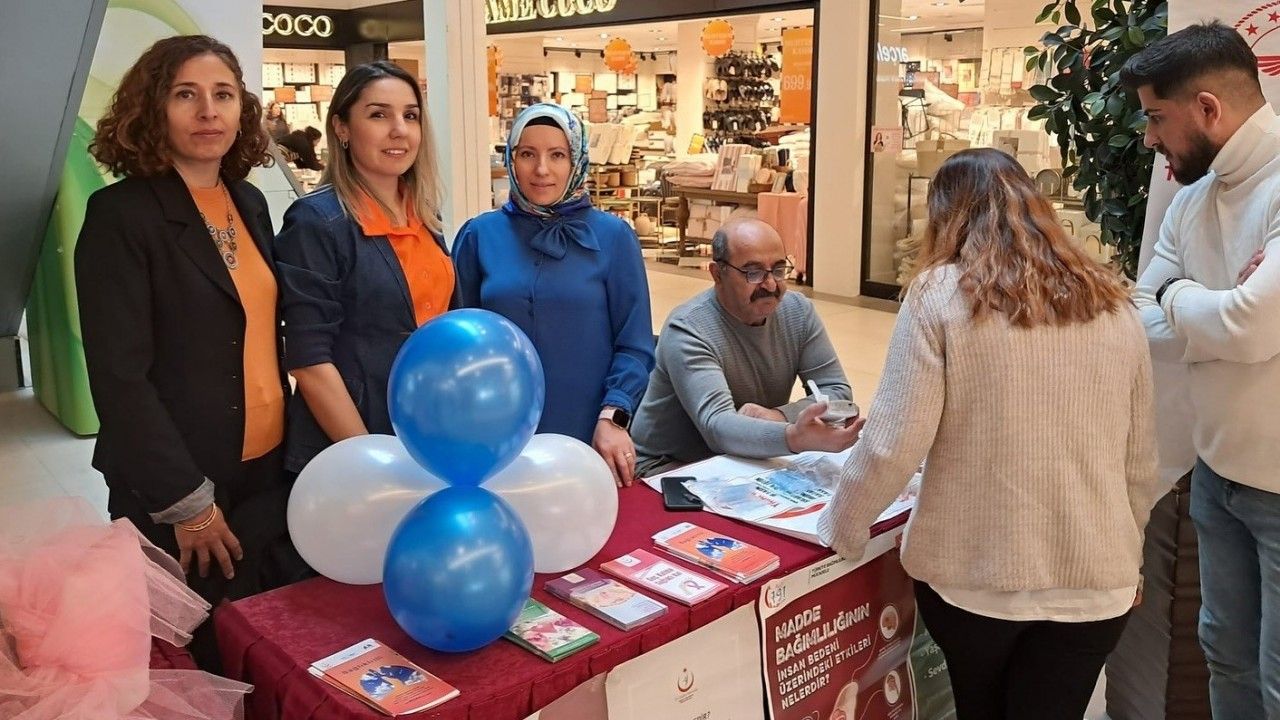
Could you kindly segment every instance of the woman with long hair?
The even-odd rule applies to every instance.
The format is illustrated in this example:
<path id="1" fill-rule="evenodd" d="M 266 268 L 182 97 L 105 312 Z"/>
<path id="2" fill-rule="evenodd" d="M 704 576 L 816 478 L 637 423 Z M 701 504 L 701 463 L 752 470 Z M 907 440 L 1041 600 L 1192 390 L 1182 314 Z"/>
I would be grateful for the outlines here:
<path id="1" fill-rule="evenodd" d="M 622 220 L 593 207 L 585 187 L 589 163 L 587 130 L 578 118 L 560 106 L 538 103 L 522 111 L 513 124 L 505 151 L 512 198 L 503 207 L 473 218 L 460 229 L 455 245 L 456 264 L 464 305 L 496 311 L 516 324 L 529 336 L 538 352 L 546 375 L 546 399 L 538 433 L 560 433 L 592 445 L 610 468 L 618 485 L 631 485 L 635 474 L 635 448 L 627 429 L 645 391 L 655 360 L 648 287 L 639 244 L 633 230 Z"/>
<path id="2" fill-rule="evenodd" d="M 287 580 L 271 567 L 281 543 L 288 545 L 284 511 L 290 482 L 282 467 L 287 382 L 281 368 L 277 285 L 271 251 L 272 228 L 265 197 L 245 179 L 252 167 L 269 163 L 259 101 L 246 90 L 238 61 L 227 45 L 203 35 L 163 39 L 151 46 L 125 74 L 89 149 L 94 157 L 122 180 L 91 195 L 74 257 L 80 318 L 91 390 L 101 425 L 92 463 L 107 479 L 109 515 L 130 519 L 150 541 L 179 559 L 192 587 L 212 603 L 261 591 Z"/>
<path id="3" fill-rule="evenodd" d="M 299 392 L 290 403 L 286 469 L 296 472 L 332 442 L 367 433 L 393 434 L 386 396 L 391 365 L 402 343 L 419 325 L 457 305 L 452 265 L 441 235 L 440 208 L 441 187 L 425 105 L 416 79 L 391 62 L 380 61 L 351 68 L 336 88 L 327 117 L 329 162 L 319 188 L 291 204 L 275 246 L 285 302 L 286 367 L 296 380 Z"/>
<path id="4" fill-rule="evenodd" d="M 1141 322 L 1118 275 L 1087 256 L 1062 230 L 1050 205 L 1014 158 L 993 149 L 958 152 L 939 168 L 929 190 L 929 219 L 917 276 L 908 287 L 868 422 L 843 471 L 834 502 L 820 521 L 819 532 L 843 556 L 857 561 L 866 549 L 869 527 L 925 460 L 923 481 L 903 546 L 902 563 L 915 582 L 919 612 L 947 659 L 959 720 L 1079 718 L 1139 595 L 1142 541 L 1156 482 L 1150 360 Z"/>

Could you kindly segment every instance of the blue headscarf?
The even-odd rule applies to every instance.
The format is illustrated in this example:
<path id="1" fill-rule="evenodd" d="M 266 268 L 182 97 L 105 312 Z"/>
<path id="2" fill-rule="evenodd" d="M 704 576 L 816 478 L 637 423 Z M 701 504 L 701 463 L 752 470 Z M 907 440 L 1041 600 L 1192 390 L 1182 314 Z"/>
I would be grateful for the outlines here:
<path id="1" fill-rule="evenodd" d="M 521 213 L 542 219 L 565 215 L 591 205 L 585 184 L 589 166 L 588 137 L 586 129 L 578 118 L 566 109 L 558 105 L 539 103 L 526 108 L 516 118 L 509 133 L 505 153 L 505 160 L 511 191 L 505 210 L 510 213 Z M 537 118 L 550 118 L 565 133 L 568 143 L 572 168 L 564 193 L 556 203 L 549 205 L 536 204 L 529 200 L 521 190 L 514 170 L 514 153 L 523 132 L 530 122 Z M 566 242 L 573 241 L 587 249 L 598 250 L 599 245 L 589 225 L 583 220 L 574 219 L 546 224 L 530 241 L 532 247 L 554 258 L 563 258 L 566 252 Z"/>

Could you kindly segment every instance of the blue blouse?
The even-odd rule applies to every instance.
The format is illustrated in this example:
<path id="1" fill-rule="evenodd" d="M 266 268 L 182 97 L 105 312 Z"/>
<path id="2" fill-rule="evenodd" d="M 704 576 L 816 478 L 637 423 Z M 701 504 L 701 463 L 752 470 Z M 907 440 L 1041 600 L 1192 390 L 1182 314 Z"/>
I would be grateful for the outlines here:
<path id="1" fill-rule="evenodd" d="M 590 445 L 601 407 L 616 406 L 634 414 L 645 391 L 655 360 L 648 286 L 643 260 L 635 234 L 622 220 L 589 206 L 547 219 L 535 218 L 509 205 L 471 219 L 459 231 L 452 250 L 463 307 L 479 307 L 503 315 L 525 331 L 539 353 L 546 377 L 546 404 L 537 432 L 566 434 Z"/>

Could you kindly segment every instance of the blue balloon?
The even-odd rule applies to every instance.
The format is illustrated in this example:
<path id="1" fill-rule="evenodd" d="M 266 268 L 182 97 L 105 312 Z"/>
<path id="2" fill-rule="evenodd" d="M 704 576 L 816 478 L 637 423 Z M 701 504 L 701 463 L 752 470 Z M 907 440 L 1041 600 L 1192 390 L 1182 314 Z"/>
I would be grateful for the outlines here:
<path id="1" fill-rule="evenodd" d="M 384 564 L 383 591 L 390 613 L 403 630 L 420 643 L 438 651 L 463 652 L 480 648 L 497 639 L 513 625 L 531 592 L 534 574 L 532 545 L 528 533 L 512 509 L 494 494 L 480 487 L 448 487 L 424 499 L 403 519 L 392 535 Z"/>
<path id="2" fill-rule="evenodd" d="M 516 325 L 499 315 L 479 308 L 451 311 L 424 324 L 405 341 L 391 369 L 388 388 L 390 417 L 396 433 L 415 460 L 430 472 L 451 485 L 477 485 L 515 459 L 533 435 L 540 419 L 545 397 L 545 381 L 541 363 L 531 341 Z"/>

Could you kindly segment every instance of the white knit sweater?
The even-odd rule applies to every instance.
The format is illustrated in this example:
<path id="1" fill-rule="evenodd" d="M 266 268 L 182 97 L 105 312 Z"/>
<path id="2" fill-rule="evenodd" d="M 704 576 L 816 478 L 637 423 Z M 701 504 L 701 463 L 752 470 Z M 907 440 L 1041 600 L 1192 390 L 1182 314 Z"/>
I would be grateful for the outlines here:
<path id="1" fill-rule="evenodd" d="M 1280 117 L 1266 104 L 1234 134 L 1217 155 L 1207 176 L 1178 192 L 1165 216 L 1150 264 L 1140 278 L 1137 299 L 1156 359 L 1188 364 L 1195 452 L 1212 468 L 1228 479 L 1271 493 L 1280 493 L 1280 303 Z M 1254 252 L 1265 247 L 1268 255 L 1258 269 L 1245 283 L 1237 285 L 1237 274 Z M 1166 290 L 1157 306 L 1153 294 L 1169 278 L 1181 278 Z"/>
<path id="2" fill-rule="evenodd" d="M 870 525 L 928 455 L 924 479 L 903 547 L 903 564 L 912 578 L 948 588 L 1005 591 L 1069 588 L 1106 590 L 1134 586 L 1138 581 L 1143 535 L 1156 476 L 1151 400 L 1151 370 L 1146 339 L 1136 310 L 1129 306 L 1087 322 L 1060 327 L 1014 328 L 999 314 L 975 323 L 957 281 L 960 271 L 949 265 L 916 280 L 899 314 L 883 376 L 863 432 L 844 469 L 841 485 L 818 530 L 839 553 L 854 560 L 863 554 Z"/>

